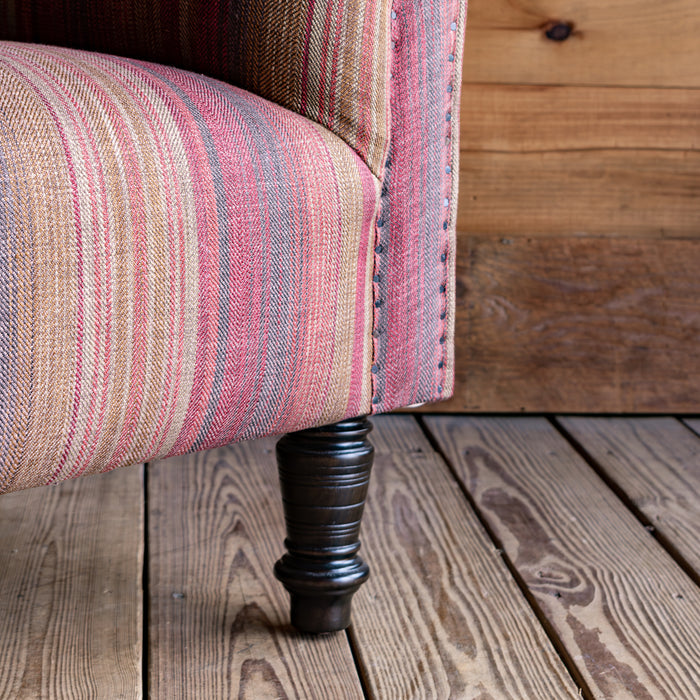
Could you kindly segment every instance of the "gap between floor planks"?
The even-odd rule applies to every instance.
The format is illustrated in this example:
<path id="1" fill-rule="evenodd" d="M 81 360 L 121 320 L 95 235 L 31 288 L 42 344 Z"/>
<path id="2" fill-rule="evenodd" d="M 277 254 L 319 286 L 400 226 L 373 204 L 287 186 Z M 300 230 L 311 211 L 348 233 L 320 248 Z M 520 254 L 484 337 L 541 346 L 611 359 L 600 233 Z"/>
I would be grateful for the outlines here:
<path id="1" fill-rule="evenodd" d="M 700 591 L 671 557 L 547 420 L 539 418 L 476 418 L 456 417 L 426 418 L 426 422 L 485 519 L 585 679 L 594 698 L 666 699 L 697 698 L 700 694 Z"/>
<path id="2" fill-rule="evenodd" d="M 364 550 L 373 575 L 356 597 L 351 638 L 368 696 L 372 698 L 575 698 L 578 691 L 488 538 L 484 534 L 441 459 L 432 450 L 412 417 L 388 417 L 377 419 L 373 439 L 377 454 L 363 533 Z M 354 662 L 344 635 L 310 639 L 289 632 L 287 597 L 270 575 L 273 560 L 280 554 L 283 532 L 272 440 L 250 443 L 154 465 L 149 476 L 150 692 L 153 697 L 191 697 L 193 693 L 216 697 L 363 697 Z"/>
<path id="3" fill-rule="evenodd" d="M 594 467 L 648 529 L 660 538 L 663 545 L 696 583 L 700 582 L 700 439 L 682 423 L 672 417 L 603 418 L 578 417 L 557 419 L 567 436 L 590 460 Z M 688 427 L 695 424 L 688 420 Z"/>
<path id="4" fill-rule="evenodd" d="M 576 698 L 579 692 L 494 546 L 476 518 L 443 460 L 435 453 L 412 416 L 386 416 L 375 419 L 376 428 L 372 437 L 377 454 L 363 526 L 363 547 L 373 575 L 355 600 L 352 632 L 372 698 Z"/>
<path id="5" fill-rule="evenodd" d="M 274 454 L 274 440 L 266 439 L 154 463 L 150 469 L 148 483 L 149 561 L 149 693 L 152 698 L 301 698 L 362 699 L 363 693 L 345 634 L 315 637 L 297 634 L 289 627 L 287 595 L 272 574 L 272 565 L 282 552 L 284 527 Z"/>

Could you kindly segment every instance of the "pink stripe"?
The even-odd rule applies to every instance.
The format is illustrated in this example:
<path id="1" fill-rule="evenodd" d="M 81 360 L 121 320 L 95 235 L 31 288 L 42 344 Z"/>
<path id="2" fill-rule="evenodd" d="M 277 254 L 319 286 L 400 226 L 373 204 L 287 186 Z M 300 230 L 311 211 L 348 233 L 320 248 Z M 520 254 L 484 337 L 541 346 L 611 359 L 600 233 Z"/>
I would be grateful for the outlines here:
<path id="1" fill-rule="evenodd" d="M 175 238 L 178 238 L 179 250 L 184 251 L 184 223 L 181 199 L 178 195 L 177 188 L 171 189 L 167 178 L 163 177 L 160 183 L 164 191 L 166 203 L 168 243 L 168 270 L 173 274 L 177 269 L 179 284 L 178 295 L 173 288 L 167 298 L 168 308 L 168 351 L 162 390 L 162 399 L 156 421 L 153 438 L 146 448 L 148 453 L 158 453 L 166 439 L 174 418 L 176 406 L 176 398 L 179 392 L 183 362 L 186 268 L 184 255 L 177 256 L 176 251 Z M 128 78 L 121 80 L 119 72 L 111 71 L 114 81 L 119 81 L 130 96 L 144 107 L 143 113 L 154 135 L 161 133 L 165 127 L 159 115 L 143 90 L 138 88 L 136 83 Z M 174 168 L 174 158 L 166 139 L 153 138 L 162 173 L 171 172 Z M 139 72 L 139 78 L 156 92 L 160 85 L 155 85 L 153 79 L 146 73 Z M 177 219 L 177 226 L 173 220 L 173 210 Z M 173 366 L 176 361 L 177 365 L 173 378 Z M 173 359 L 177 347 L 177 360 Z M 124 72 L 125 77 L 132 74 Z"/>
<path id="2" fill-rule="evenodd" d="M 199 292 L 197 322 L 197 341 L 195 379 L 181 432 L 168 455 L 180 454 L 189 450 L 196 439 L 206 413 L 215 373 L 217 331 L 219 322 L 218 314 L 219 264 L 218 219 L 215 209 L 216 194 L 207 152 L 201 138 L 192 138 L 184 142 L 195 200 L 198 240 Z M 199 127 L 192 113 L 176 92 L 168 90 L 168 101 L 171 105 L 173 117 L 181 133 L 199 134 Z M 198 109 L 206 111 L 203 99 L 191 77 L 181 74 L 173 69 L 161 69 L 162 76 L 172 81 L 192 99 Z"/>
<path id="3" fill-rule="evenodd" d="M 401 61 L 408 64 L 409 57 L 405 46 L 393 54 L 398 63 L 393 71 L 405 80 L 393 90 L 391 106 L 394 147 L 392 151 L 392 171 L 400 177 L 403 187 L 400 193 L 390 191 L 391 219 L 391 241 L 390 252 L 392 264 L 385 272 L 387 289 L 398 290 L 405 289 L 405 275 L 409 273 L 414 284 L 418 283 L 420 287 L 412 291 L 412 305 L 410 309 L 404 304 L 392 303 L 391 313 L 385 312 L 386 343 L 385 366 L 392 371 L 386 377 L 384 394 L 381 398 L 381 409 L 413 403 L 413 391 L 417 383 L 419 368 L 413 357 L 420 357 L 422 311 L 424 263 L 420 260 L 421 242 L 412 232 L 420 232 L 425 215 L 425 197 L 421 194 L 427 191 L 421 160 L 415 157 L 423 131 L 421 127 L 421 96 L 424 89 L 426 57 L 425 48 L 413 42 L 410 49 L 421 53 L 410 55 L 410 65 L 401 65 Z M 416 3 L 408 2 L 402 5 L 403 26 L 414 27 L 419 21 Z"/>

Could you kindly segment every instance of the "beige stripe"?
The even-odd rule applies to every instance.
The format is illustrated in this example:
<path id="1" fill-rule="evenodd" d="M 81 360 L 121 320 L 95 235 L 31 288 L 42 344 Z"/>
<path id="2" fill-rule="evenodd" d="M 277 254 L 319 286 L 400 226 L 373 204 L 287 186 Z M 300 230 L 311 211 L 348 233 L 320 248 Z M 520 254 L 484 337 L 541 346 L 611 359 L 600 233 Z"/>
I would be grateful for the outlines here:
<path id="1" fill-rule="evenodd" d="M 174 238 L 172 254 L 178 265 L 173 272 L 175 283 L 171 284 L 169 278 L 170 269 L 166 256 L 156 269 L 152 269 L 149 284 L 152 298 L 158 296 L 164 299 L 177 299 L 179 304 L 180 291 L 179 274 L 179 261 L 184 261 L 184 316 L 181 322 L 179 306 L 175 311 L 176 324 L 172 332 L 172 338 L 164 337 L 159 341 L 165 348 L 173 344 L 172 380 L 168 395 L 162 388 L 161 402 L 167 395 L 169 402 L 168 410 L 173 409 L 172 423 L 166 433 L 164 442 L 158 454 L 163 456 L 171 450 L 182 428 L 186 414 L 194 377 L 196 354 L 199 279 L 198 241 L 195 198 L 186 152 L 180 128 L 157 92 L 145 89 L 145 98 L 152 105 L 163 125 L 158 139 L 169 149 L 169 162 L 165 172 L 161 171 L 158 176 L 168 179 L 168 189 L 179 202 L 173 201 L 172 207 L 174 219 L 178 207 L 182 212 L 182 223 L 172 222 L 178 229 Z M 176 392 L 175 383 L 178 363 L 182 364 L 179 388 Z M 179 348 L 175 340 L 179 335 L 183 335 L 183 345 Z M 170 314 L 170 307 L 163 310 L 167 318 Z"/>
<path id="2" fill-rule="evenodd" d="M 32 281 L 27 274 L 21 274 L 26 268 L 26 262 L 32 254 L 31 222 L 21 217 L 21 211 L 27 211 L 25 206 L 20 211 L 14 210 L 13 230 L 16 240 L 16 256 L 6 262 L 7 266 L 6 273 L 11 278 L 6 290 L 9 306 L 16 312 L 16 327 L 10 329 L 12 336 L 0 340 L 9 344 L 16 343 L 17 361 L 15 380 L 15 407 L 12 415 L 6 416 L 7 422 L 3 428 L 7 447 L 5 475 L 0 480 L 0 493 L 11 488 L 16 475 L 9 473 L 10 466 L 14 467 L 22 460 L 26 447 L 27 423 L 29 419 L 32 345 L 33 306 Z M 11 192 L 8 196 L 10 202 L 28 202 L 32 195 L 30 184 L 19 159 L 10 159 L 7 163 Z M 8 116 L 11 110 L 3 97 L 12 96 L 18 84 L 11 72 L 0 65 L 0 85 L 6 86 L 6 90 L 0 91 L 0 115 Z M 16 145 L 12 143 L 0 150 L 17 155 Z M 10 118 L 7 123 L 15 127 Z M 11 296 L 16 288 L 17 296 Z M 16 134 L 13 130 L 11 138 Z"/>
<path id="3" fill-rule="evenodd" d="M 324 51 L 323 42 L 325 35 L 325 24 L 326 16 L 329 10 L 325 2 L 315 2 L 309 38 L 309 55 L 308 62 L 309 68 L 306 74 L 306 83 L 305 87 L 307 104 L 304 114 L 318 115 L 321 84 L 321 57 Z"/>
<path id="4" fill-rule="evenodd" d="M 371 394 L 372 329 L 372 292 L 373 242 L 369 240 L 365 260 L 360 260 L 360 233 L 362 229 L 364 200 L 361 195 L 362 187 L 357 160 L 345 144 L 323 127 L 317 126 L 317 130 L 324 139 L 334 164 L 340 198 L 342 237 L 339 254 L 341 275 L 337 286 L 334 349 L 330 374 L 330 388 L 320 418 L 323 423 L 338 419 L 339 409 L 348 405 L 353 362 L 354 334 L 356 323 L 356 298 L 359 268 L 363 266 L 366 272 L 364 294 L 365 303 L 363 313 L 365 325 L 362 364 L 362 404 L 369 413 Z M 376 200 L 378 204 L 380 184 L 375 178 Z M 330 206 L 327 210 L 333 212 L 336 206 Z M 375 218 L 379 209 L 375 209 Z"/>
<path id="5" fill-rule="evenodd" d="M 375 28 L 375 40 L 373 44 L 374 53 L 371 60 L 373 72 L 370 90 L 370 100 L 372 120 L 371 127 L 371 137 L 367 155 L 367 161 L 374 174 L 382 175 L 389 148 L 390 107 L 389 74 L 391 67 L 392 56 L 390 48 L 391 32 L 390 16 L 391 2 L 377 3 L 375 16 L 370 20 Z"/>
<path id="6" fill-rule="evenodd" d="M 354 146 L 358 135 L 359 113 L 359 101 L 356 96 L 359 89 L 359 72 L 358 55 L 364 50 L 362 33 L 364 28 L 364 21 L 350 21 L 346 19 L 342 25 L 343 32 L 339 49 L 340 60 L 336 82 L 336 89 L 333 96 L 335 111 L 334 123 L 329 126 L 347 142 Z M 350 8 L 346 9 L 346 13 L 351 12 L 356 14 L 358 10 L 353 2 Z M 360 8 L 361 16 L 365 14 L 364 8 Z"/>
<path id="7" fill-rule="evenodd" d="M 28 154 L 24 160 L 29 186 L 26 202 L 16 223 L 17 234 L 23 238 L 37 235 L 32 244 L 34 252 L 34 292 L 33 387 L 26 456 L 20 463 L 17 479 L 23 486 L 43 483 L 52 472 L 66 439 L 71 411 L 75 372 L 75 336 L 76 320 L 74 314 L 77 286 L 70 272 L 74 267 L 75 230 L 70 200 L 61 193 L 70 191 L 71 185 L 59 131 L 48 111 L 35 96 L 24 70 L 12 69 L 15 78 L 3 75 L 3 95 L 13 96 L 3 106 L 9 122 L 15 125 L 22 153 Z M 37 129 L 45 136 L 36 140 Z M 47 93 L 46 85 L 41 85 L 41 93 Z M 17 50 L 20 55 L 27 56 L 27 51 Z"/>

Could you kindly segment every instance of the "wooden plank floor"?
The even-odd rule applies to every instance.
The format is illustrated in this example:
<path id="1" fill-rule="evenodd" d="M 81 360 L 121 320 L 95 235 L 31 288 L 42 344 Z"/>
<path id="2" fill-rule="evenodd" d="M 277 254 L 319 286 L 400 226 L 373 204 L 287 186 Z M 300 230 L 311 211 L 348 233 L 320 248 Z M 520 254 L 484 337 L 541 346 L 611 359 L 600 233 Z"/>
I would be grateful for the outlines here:
<path id="1" fill-rule="evenodd" d="M 350 631 L 317 638 L 295 633 L 288 625 L 286 595 L 270 571 L 282 548 L 283 524 L 271 439 L 106 474 L 0 498 L 0 698 L 293 698 L 312 699 L 571 698 L 698 699 L 700 686 L 700 421 L 656 418 L 402 416 L 376 418 L 373 439 L 377 455 L 361 539 L 373 575 L 357 596 Z"/>

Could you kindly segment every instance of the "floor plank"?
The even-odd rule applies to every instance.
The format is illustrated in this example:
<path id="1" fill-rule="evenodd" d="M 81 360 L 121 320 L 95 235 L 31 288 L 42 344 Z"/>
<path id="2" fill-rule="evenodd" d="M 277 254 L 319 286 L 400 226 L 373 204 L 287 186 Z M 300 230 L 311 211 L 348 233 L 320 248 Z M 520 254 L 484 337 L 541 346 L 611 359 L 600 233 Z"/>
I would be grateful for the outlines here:
<path id="1" fill-rule="evenodd" d="M 283 550 L 284 527 L 272 440 L 262 440 L 151 464 L 148 477 L 150 643 L 149 693 L 152 698 L 247 698 L 254 700 L 272 698 L 335 699 L 363 697 L 346 634 L 313 638 L 294 633 L 288 623 L 288 595 L 272 575 L 272 566 Z"/>
<path id="2" fill-rule="evenodd" d="M 376 456 L 362 531 L 363 552 L 371 568 L 371 578 L 355 598 L 352 631 L 372 698 L 379 700 L 425 698 L 436 700 L 444 698 L 577 698 L 576 687 L 497 552 L 479 524 L 442 460 L 435 454 L 412 417 L 377 417 L 372 435 Z"/>
<path id="3" fill-rule="evenodd" d="M 624 492 L 626 496 L 651 524 L 678 552 L 700 577 L 700 439 L 674 418 L 559 418 L 560 423 L 566 430 Z"/>
<path id="4" fill-rule="evenodd" d="M 437 417 L 426 419 L 482 513 L 579 668 L 595 698 L 631 698 L 635 700 L 696 698 L 700 696 L 700 591 L 634 517 L 546 420 L 535 418 L 497 418 Z"/>
<path id="5" fill-rule="evenodd" d="M 57 698 L 124 698 L 130 700 L 141 697 L 143 524 L 143 469 L 139 466 L 3 496 L 0 500 L 0 660 L 0 697 L 16 699 Z"/>

